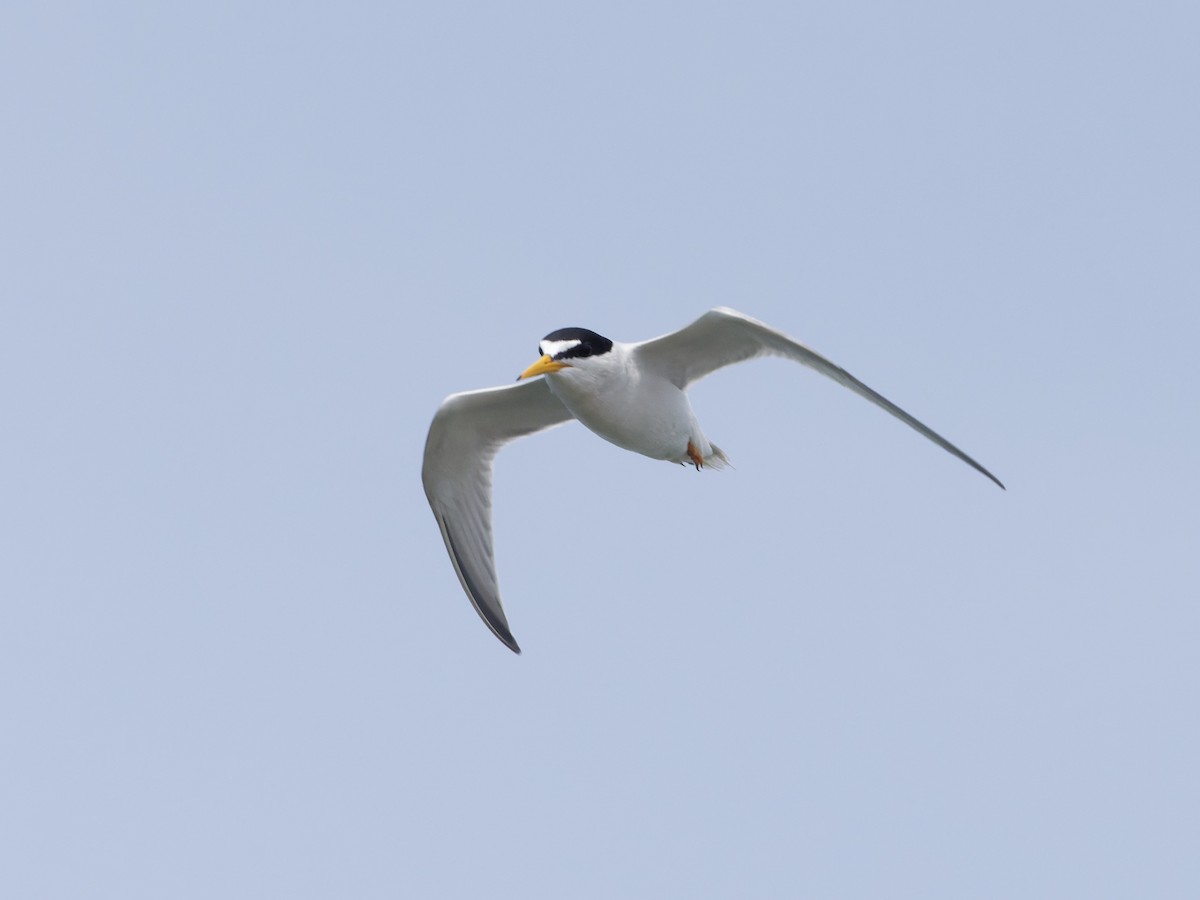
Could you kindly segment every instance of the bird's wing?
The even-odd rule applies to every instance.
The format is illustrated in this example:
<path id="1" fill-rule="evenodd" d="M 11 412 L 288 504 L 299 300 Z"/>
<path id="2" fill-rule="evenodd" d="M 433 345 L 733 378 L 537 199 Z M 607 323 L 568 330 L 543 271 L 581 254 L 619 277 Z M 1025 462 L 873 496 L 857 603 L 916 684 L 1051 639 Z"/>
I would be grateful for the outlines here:
<path id="1" fill-rule="evenodd" d="M 691 324 L 673 333 L 632 345 L 637 363 L 664 376 L 682 389 L 720 368 L 736 363 L 764 356 L 781 356 L 805 365 L 834 380 L 887 411 L 933 442 L 986 476 L 1002 488 L 1003 484 L 985 468 L 954 445 L 834 363 L 779 331 L 732 309 L 720 308 L 707 312 Z"/>
<path id="2" fill-rule="evenodd" d="M 453 564 L 466 593 L 480 616 L 502 642 L 518 654 L 521 650 L 510 632 L 501 601 L 494 565 L 491 517 L 492 460 L 504 443 L 568 421 L 573 417 L 551 392 L 542 378 L 507 386 L 455 394 L 445 399 L 432 421 L 426 442 L 422 474 L 425 491 Z"/>

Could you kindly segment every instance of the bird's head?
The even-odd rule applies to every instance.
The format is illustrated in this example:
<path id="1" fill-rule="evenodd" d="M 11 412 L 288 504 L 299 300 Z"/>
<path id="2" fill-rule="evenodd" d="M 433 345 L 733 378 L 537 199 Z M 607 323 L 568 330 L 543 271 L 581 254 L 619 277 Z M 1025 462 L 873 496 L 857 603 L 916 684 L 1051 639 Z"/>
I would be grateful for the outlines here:
<path id="1" fill-rule="evenodd" d="M 518 380 L 557 372 L 565 368 L 589 366 L 594 359 L 610 352 L 613 346 L 612 341 L 590 330 L 581 328 L 563 328 L 550 333 L 539 342 L 538 351 L 541 356 L 537 361 L 518 376 Z"/>

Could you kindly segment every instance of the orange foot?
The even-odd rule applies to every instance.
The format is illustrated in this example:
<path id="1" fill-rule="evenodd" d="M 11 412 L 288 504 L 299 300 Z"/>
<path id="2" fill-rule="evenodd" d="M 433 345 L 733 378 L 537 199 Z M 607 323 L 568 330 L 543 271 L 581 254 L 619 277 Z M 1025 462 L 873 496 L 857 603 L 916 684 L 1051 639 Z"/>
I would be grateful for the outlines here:
<path id="1" fill-rule="evenodd" d="M 687 455 L 691 460 L 695 466 L 696 470 L 698 471 L 704 466 L 704 460 L 703 458 L 693 443 L 689 440 L 687 447 Z"/>

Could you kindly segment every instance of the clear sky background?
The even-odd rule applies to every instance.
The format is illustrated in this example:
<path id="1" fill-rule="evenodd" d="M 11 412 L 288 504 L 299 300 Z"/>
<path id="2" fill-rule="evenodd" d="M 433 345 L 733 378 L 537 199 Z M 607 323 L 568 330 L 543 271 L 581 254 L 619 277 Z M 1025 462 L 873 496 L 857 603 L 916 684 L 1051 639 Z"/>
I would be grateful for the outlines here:
<path id="1" fill-rule="evenodd" d="M 1196 334 L 1200 330 L 1199 19 L 1194 3 L 612 3 L 162 4 L 6 3 L 0 27 L 0 895 L 13 898 L 518 897 L 1182 898 L 1200 896 L 1200 540 Z M 800 367 L 769 361 L 721 372 L 692 391 L 700 420 L 737 469 L 700 474 L 619 451 L 574 425 L 509 446 L 498 460 L 495 505 L 499 574 L 520 658 L 490 635 L 459 588 L 419 485 L 427 423 L 447 393 L 512 381 L 549 330 L 576 324 L 628 341 L 675 330 L 714 305 L 732 305 L 809 343 L 957 443 L 1008 483 L 1007 493 L 846 390 Z"/>

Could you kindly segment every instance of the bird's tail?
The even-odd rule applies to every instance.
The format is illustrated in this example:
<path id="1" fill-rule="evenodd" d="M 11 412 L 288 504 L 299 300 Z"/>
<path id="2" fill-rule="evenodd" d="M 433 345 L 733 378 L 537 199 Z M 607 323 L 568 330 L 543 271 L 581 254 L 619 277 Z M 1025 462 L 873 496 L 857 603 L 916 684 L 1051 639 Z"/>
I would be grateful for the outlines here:
<path id="1" fill-rule="evenodd" d="M 704 459 L 704 467 L 719 470 L 732 466 L 731 462 L 723 451 L 716 445 L 710 442 L 711 452 Z"/>

